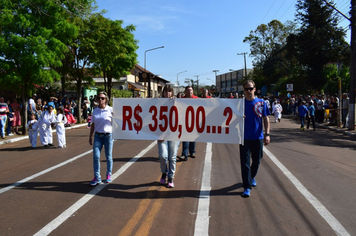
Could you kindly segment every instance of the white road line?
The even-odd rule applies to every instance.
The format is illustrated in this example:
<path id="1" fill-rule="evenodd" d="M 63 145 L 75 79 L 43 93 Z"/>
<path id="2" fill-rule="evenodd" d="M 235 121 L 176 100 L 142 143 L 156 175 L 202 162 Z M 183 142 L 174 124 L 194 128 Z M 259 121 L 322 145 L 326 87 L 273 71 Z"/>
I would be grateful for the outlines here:
<path id="1" fill-rule="evenodd" d="M 212 143 L 207 143 L 203 174 L 202 177 L 202 182 L 199 199 L 197 215 L 195 225 L 195 230 L 194 235 L 197 236 L 206 236 L 208 235 L 209 227 L 209 218 L 210 218 L 209 214 L 211 183 L 212 156 Z"/>
<path id="2" fill-rule="evenodd" d="M 102 190 L 106 185 L 107 184 L 101 184 L 96 187 L 91 191 L 80 199 L 56 218 L 49 223 L 34 235 L 39 236 L 48 235 L 70 217 L 84 205 L 92 198 Z M 112 180 L 114 180 L 127 170 L 134 163 L 156 145 L 157 141 L 154 141 L 145 149 L 140 152 L 140 153 L 125 164 L 116 172 L 112 175 Z"/>
<path id="3" fill-rule="evenodd" d="M 311 194 L 295 176 L 276 158 L 266 147 L 264 147 L 264 151 L 269 157 L 276 165 L 287 177 L 294 185 L 299 191 L 310 203 L 317 211 L 326 221 L 335 232 L 337 235 L 348 236 L 350 235 L 347 231 L 341 224 L 326 208 L 320 201 Z"/>
<path id="4" fill-rule="evenodd" d="M 35 178 L 47 173 L 51 171 L 67 164 L 86 155 L 91 153 L 93 151 L 91 150 L 76 156 L 68 160 L 54 166 L 44 170 L 40 172 L 28 177 L 17 182 L 7 187 L 0 189 L 0 194 L 1 194 L 7 191 L 24 183 Z"/>

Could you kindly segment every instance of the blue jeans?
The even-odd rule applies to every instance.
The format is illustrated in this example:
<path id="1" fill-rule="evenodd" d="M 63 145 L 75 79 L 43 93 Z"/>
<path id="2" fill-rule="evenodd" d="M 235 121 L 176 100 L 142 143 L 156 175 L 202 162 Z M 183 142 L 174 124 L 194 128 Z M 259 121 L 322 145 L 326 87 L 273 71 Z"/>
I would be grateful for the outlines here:
<path id="1" fill-rule="evenodd" d="M 0 116 L 0 135 L 1 137 L 5 137 L 5 127 L 7 119 L 7 118 L 6 114 L 5 116 Z"/>
<path id="2" fill-rule="evenodd" d="M 263 155 L 263 139 L 259 139 L 261 140 L 244 140 L 244 145 L 240 145 L 240 155 L 241 171 L 243 183 L 243 187 L 251 189 L 252 187 L 252 180 L 257 174 L 258 169 L 260 164 L 260 161 Z M 250 160 L 252 157 L 252 166 Z"/>
<path id="3" fill-rule="evenodd" d="M 303 116 L 304 117 L 300 117 L 301 124 L 301 128 L 302 128 L 306 125 L 304 125 L 304 121 L 305 117 Z"/>
<path id="4" fill-rule="evenodd" d="M 188 149 L 190 155 L 195 154 L 195 150 L 196 142 L 182 142 L 182 156 L 188 157 Z"/>
<path id="5" fill-rule="evenodd" d="M 100 169 L 100 155 L 102 147 L 104 146 L 105 154 L 107 162 L 107 170 L 106 174 L 111 174 L 113 165 L 112 154 L 113 144 L 112 133 L 106 134 L 101 134 L 95 133 L 94 137 L 93 150 L 93 156 L 94 176 L 99 180 L 101 180 Z"/>
<path id="6" fill-rule="evenodd" d="M 166 173 L 168 177 L 169 178 L 173 179 L 174 177 L 176 166 L 176 157 L 179 144 L 179 142 L 177 141 L 157 141 L 158 145 L 158 149 L 160 162 L 161 173 Z"/>

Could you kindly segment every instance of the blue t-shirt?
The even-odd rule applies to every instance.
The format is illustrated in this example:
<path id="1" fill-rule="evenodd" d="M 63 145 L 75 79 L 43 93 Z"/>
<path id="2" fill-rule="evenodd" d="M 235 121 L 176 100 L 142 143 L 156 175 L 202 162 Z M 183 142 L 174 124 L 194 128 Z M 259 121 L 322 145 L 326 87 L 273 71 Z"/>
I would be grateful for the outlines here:
<path id="1" fill-rule="evenodd" d="M 245 98 L 245 109 L 244 130 L 244 140 L 256 140 L 263 139 L 263 120 L 262 118 L 267 116 L 271 113 L 270 112 L 265 101 L 261 99 L 257 98 L 256 97 L 253 101 L 249 101 Z"/>
<path id="2" fill-rule="evenodd" d="M 308 106 L 308 108 L 310 116 L 314 116 L 315 114 L 315 108 L 312 104 L 311 106 Z"/>
<path id="3" fill-rule="evenodd" d="M 305 117 L 308 112 L 308 110 L 306 106 L 305 105 L 301 105 L 298 110 L 299 112 L 299 116 L 301 117 Z"/>

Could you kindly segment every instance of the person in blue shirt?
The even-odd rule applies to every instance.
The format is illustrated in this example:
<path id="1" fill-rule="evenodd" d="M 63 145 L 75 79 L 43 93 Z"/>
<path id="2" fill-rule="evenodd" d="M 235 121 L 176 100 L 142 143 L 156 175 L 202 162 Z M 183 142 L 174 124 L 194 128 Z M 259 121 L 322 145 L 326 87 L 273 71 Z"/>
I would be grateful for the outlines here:
<path id="1" fill-rule="evenodd" d="M 244 197 L 249 197 L 250 195 L 251 188 L 257 185 L 255 178 L 259 167 L 260 161 L 263 155 L 263 145 L 268 145 L 270 142 L 270 124 L 268 116 L 270 112 L 265 101 L 254 96 L 256 90 L 254 81 L 248 79 L 243 85 L 245 98 L 244 135 L 244 143 L 240 145 L 240 155 L 241 169 L 244 191 L 242 195 Z M 263 128 L 264 126 L 265 134 L 263 134 Z M 251 162 L 251 157 L 252 159 L 252 165 Z"/>
<path id="2" fill-rule="evenodd" d="M 304 121 L 305 118 L 308 113 L 308 109 L 305 104 L 307 103 L 304 101 L 302 101 L 301 105 L 299 106 L 299 110 L 298 108 L 301 124 L 301 130 L 305 131 L 303 130 L 305 130 Z"/>
<path id="3" fill-rule="evenodd" d="M 315 130 L 315 108 L 312 101 L 310 103 L 309 101 L 308 112 L 308 116 L 307 129 L 309 129 L 310 121 L 311 119 L 312 123 L 314 132 Z"/>

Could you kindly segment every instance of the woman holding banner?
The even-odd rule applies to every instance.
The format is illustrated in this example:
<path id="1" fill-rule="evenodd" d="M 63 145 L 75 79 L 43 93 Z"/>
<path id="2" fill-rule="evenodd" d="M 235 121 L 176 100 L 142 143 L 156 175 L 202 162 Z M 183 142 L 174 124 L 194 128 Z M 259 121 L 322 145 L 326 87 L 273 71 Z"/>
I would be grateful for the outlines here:
<path id="1" fill-rule="evenodd" d="M 167 187 L 173 189 L 174 185 L 173 181 L 176 168 L 176 156 L 178 148 L 179 142 L 179 141 L 157 140 L 159 156 L 160 164 L 160 165 L 162 176 L 161 174 L 160 184 L 164 185 L 166 184 L 167 176 L 168 178 L 168 182 Z M 163 90 L 161 97 L 164 98 L 173 98 L 173 87 L 170 85 L 166 85 Z"/>
<path id="2" fill-rule="evenodd" d="M 112 152 L 113 146 L 112 129 L 113 109 L 108 104 L 109 100 L 106 92 L 100 92 L 97 96 L 98 102 L 98 107 L 94 109 L 93 114 L 92 112 L 91 126 L 89 138 L 89 144 L 93 146 L 93 157 L 94 179 L 90 183 L 90 185 L 95 186 L 102 183 L 100 172 L 100 154 L 103 146 L 104 146 L 107 163 L 106 179 L 106 183 L 112 182 L 112 171 L 113 165 Z M 92 137 L 94 133 L 94 143 Z"/>

